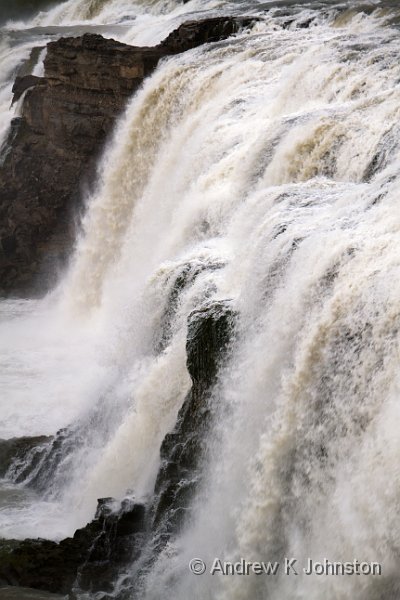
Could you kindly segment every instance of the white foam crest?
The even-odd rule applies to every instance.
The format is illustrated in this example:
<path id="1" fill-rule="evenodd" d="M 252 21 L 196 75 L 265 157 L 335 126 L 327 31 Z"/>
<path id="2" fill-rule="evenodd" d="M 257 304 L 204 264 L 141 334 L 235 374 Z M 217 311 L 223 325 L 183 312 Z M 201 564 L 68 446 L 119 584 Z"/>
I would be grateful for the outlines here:
<path id="1" fill-rule="evenodd" d="M 383 157 L 387 132 L 394 132 L 398 119 L 399 43 L 395 31 L 380 28 L 377 18 L 358 17 L 333 28 L 323 19 L 308 30 L 276 27 L 268 20 L 250 33 L 205 50 L 199 49 L 163 63 L 132 100 L 101 163 L 98 190 L 88 201 L 88 210 L 71 268 L 57 294 L 62 300 L 54 311 L 44 306 L 0 324 L 3 335 L 0 349 L 6 360 L 11 353 L 8 392 L 9 429 L 21 433 L 28 417 L 41 434 L 85 416 L 95 430 L 87 433 L 86 444 L 68 459 L 75 472 L 58 473 L 53 484 L 55 519 L 43 520 L 43 504 L 29 505 L 32 534 L 56 536 L 89 520 L 98 496 L 122 496 L 129 487 L 141 498 L 150 492 L 157 468 L 160 443 L 172 426 L 190 384 L 185 364 L 186 321 L 189 313 L 208 299 L 231 299 L 240 316 L 233 355 L 216 391 L 221 418 L 210 444 L 213 458 L 196 505 L 196 515 L 167 557 L 162 555 L 149 581 L 147 598 L 160 598 L 164 589 L 180 600 L 190 597 L 243 599 L 261 597 L 321 598 L 320 584 L 311 578 L 296 592 L 290 580 L 225 579 L 217 591 L 216 578 L 191 578 L 186 563 L 195 556 L 257 559 L 326 552 L 338 561 L 344 551 L 390 562 L 399 548 L 394 526 L 398 496 L 397 438 L 395 433 L 398 351 L 398 239 L 397 182 L 399 159 L 396 143 Z M 204 263 L 204 272 L 180 297 L 165 347 L 156 345 L 175 275 L 187 263 Z M 357 597 L 356 582 L 334 580 L 324 591 L 326 599 Z M 22 394 L 14 375 L 33 367 L 34 384 Z M 6 534 L 22 535 L 18 524 Z M 206 269 L 217 262 L 220 268 L 211 274 Z M 387 493 L 383 500 L 379 493 L 386 481 Z M 62 528 L 56 515 L 65 515 Z M 91 408 L 99 410 L 91 421 Z"/>
<path id="2" fill-rule="evenodd" d="M 311 56 L 306 52 L 287 60 L 294 76 L 275 77 L 263 100 L 276 99 L 283 90 L 287 100 L 273 103 L 267 131 L 276 133 L 266 170 L 229 225 L 223 238 L 233 265 L 224 272 L 219 291 L 236 291 L 241 317 L 237 350 L 221 383 L 218 399 L 222 417 L 215 443 L 215 461 L 194 510 L 195 516 L 175 546 L 169 546 L 149 579 L 146 599 L 159 598 L 162 589 L 172 589 L 176 597 L 227 598 L 272 597 L 321 598 L 321 577 L 302 578 L 301 584 L 288 578 L 238 577 L 185 577 L 184 570 L 192 556 L 201 556 L 209 566 L 214 559 L 283 560 L 283 556 L 297 556 L 301 565 L 310 556 L 316 558 L 382 560 L 390 573 L 396 560 L 398 541 L 394 523 L 398 494 L 397 460 L 392 460 L 398 446 L 393 426 L 382 415 L 382 405 L 393 415 L 398 359 L 398 285 L 390 285 L 399 262 L 397 235 L 400 223 L 396 211 L 396 184 L 390 185 L 398 171 L 398 154 L 393 152 L 386 170 L 370 184 L 363 182 L 380 141 L 397 122 L 397 65 L 386 57 L 383 68 L 366 56 L 367 85 L 359 63 L 343 65 L 341 94 L 335 94 L 335 78 L 342 68 L 341 58 L 332 65 L 332 48 L 324 46 Z M 324 598 L 364 598 L 379 592 L 379 583 L 370 578 L 360 585 L 357 578 L 323 580 Z M 304 77 L 306 72 L 323 71 L 323 55 L 329 58 L 326 77 Z M 372 497 L 368 493 L 371 469 L 378 473 Z M 384 501 L 378 494 L 388 473 L 390 483 Z M 301 95 L 287 93 L 291 81 L 296 86 L 297 72 Z M 331 41 L 338 47 L 347 42 L 342 33 Z M 390 439 L 387 455 L 382 439 Z M 383 426 L 386 436 L 376 436 Z M 233 420 L 225 417 L 234 410 Z"/>

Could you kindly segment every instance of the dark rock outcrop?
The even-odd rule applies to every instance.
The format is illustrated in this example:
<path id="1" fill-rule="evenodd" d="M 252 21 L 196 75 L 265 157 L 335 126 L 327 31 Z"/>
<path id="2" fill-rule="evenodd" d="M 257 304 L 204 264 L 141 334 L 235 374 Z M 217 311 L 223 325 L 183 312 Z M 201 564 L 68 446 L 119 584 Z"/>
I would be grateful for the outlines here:
<path id="1" fill-rule="evenodd" d="M 188 21 L 184 23 L 170 34 L 158 47 L 161 51 L 164 49 L 167 55 L 171 55 L 180 53 L 199 46 L 206 43 L 221 41 L 238 32 L 241 28 L 249 26 L 257 20 L 257 18 L 239 17 L 216 17 L 198 21 L 199 20 Z"/>
<path id="2" fill-rule="evenodd" d="M 147 514 L 146 507 L 141 504 L 137 504 L 130 498 L 124 499 L 116 511 L 115 502 L 112 498 L 99 500 L 95 520 L 89 525 L 90 529 L 97 521 L 101 526 L 101 533 L 95 537 L 86 560 L 79 568 L 76 586 L 81 590 L 92 592 L 101 591 L 105 592 L 112 591 L 116 573 L 133 562 L 140 556 L 143 545 L 147 537 Z"/>
<path id="3" fill-rule="evenodd" d="M 50 442 L 52 438 L 47 436 L 39 436 L 35 437 L 28 437 L 14 438 L 6 440 L 0 440 L 0 477 L 4 477 L 12 466 L 15 465 L 17 469 L 19 464 L 24 465 L 26 462 L 28 455 L 30 455 L 30 463 L 34 469 L 34 466 L 40 459 Z M 24 470 L 22 466 L 20 470 Z"/>
<path id="4" fill-rule="evenodd" d="M 65 594 L 70 593 L 76 583 L 90 590 L 105 589 L 113 584 L 111 574 L 115 572 L 116 565 L 120 566 L 133 558 L 140 550 L 145 524 L 145 508 L 127 499 L 116 511 L 111 499 L 103 499 L 99 501 L 95 519 L 85 527 L 76 531 L 73 538 L 67 538 L 58 543 L 47 540 L 0 540 L 0 585 L 13 585 L 27 587 Z"/>
<path id="5" fill-rule="evenodd" d="M 159 340 L 155 342 L 159 352 L 163 351 L 170 342 L 172 331 L 172 327 L 179 305 L 182 292 L 192 285 L 201 274 L 207 271 L 214 271 L 222 268 L 225 263 L 218 261 L 212 262 L 195 260 L 189 261 L 176 270 L 171 277 L 168 277 L 165 282 L 165 286 L 169 286 L 172 279 L 172 282 L 159 328 Z"/>
<path id="6" fill-rule="evenodd" d="M 212 303 L 212 304 L 191 314 L 188 321 L 187 356 L 187 367 L 192 380 L 192 387 L 179 413 L 175 429 L 165 437 L 161 447 L 161 464 L 155 487 L 155 501 L 152 509 L 153 519 L 153 529 L 156 533 L 161 546 L 184 522 L 184 517 L 200 479 L 201 465 L 205 455 L 207 434 L 212 416 L 212 409 L 209 402 L 211 391 L 216 381 L 219 370 L 225 358 L 233 333 L 235 316 L 228 302 Z"/>
<path id="7" fill-rule="evenodd" d="M 96 162 L 107 138 L 130 97 L 163 57 L 183 52 L 207 42 L 223 40 L 251 22 L 246 18 L 220 17 L 183 24 L 160 44 L 152 48 L 136 48 L 96 35 L 87 34 L 76 38 L 63 38 L 48 44 L 45 62 L 45 77 L 40 78 L 25 74 L 17 79 L 14 87 L 15 101 L 25 93 L 20 116 L 12 121 L 10 132 L 0 154 L 0 295 L 22 295 L 43 294 L 55 283 L 59 269 L 66 261 L 75 237 L 74 222 L 82 207 L 82 189 L 90 185 L 94 178 Z"/>
<path id="8" fill-rule="evenodd" d="M 38 85 L 45 85 L 46 83 L 45 78 L 35 76 L 31 74 L 26 75 L 17 77 L 14 84 L 12 89 L 13 95 L 13 104 L 18 101 L 27 90 Z"/>
<path id="9" fill-rule="evenodd" d="M 64 461 L 63 469 L 65 473 L 66 467 L 65 462 L 69 454 L 83 445 L 83 438 L 78 434 L 79 428 L 71 426 L 60 430 L 52 437 L 48 441 L 42 448 L 40 456 L 29 456 L 20 467 L 16 466 L 12 475 L 12 480 L 16 483 L 24 483 L 29 476 L 29 486 L 40 493 L 45 494 L 47 489 L 62 461 Z"/>
<path id="10" fill-rule="evenodd" d="M 234 331 L 235 314 L 229 302 L 212 303 L 188 316 L 187 367 L 192 380 L 192 387 L 180 410 L 174 430 L 165 437 L 161 449 L 161 463 L 152 500 L 145 506 L 137 504 L 131 497 L 119 502 L 109 498 L 99 500 L 95 519 L 85 527 L 76 531 L 73 537 L 57 543 L 48 540 L 0 541 L 0 585 L 24 586 L 59 593 L 73 593 L 74 588 L 91 593 L 100 591 L 109 599 L 117 574 L 126 574 L 128 597 L 137 592 L 140 598 L 140 584 L 159 553 L 185 522 L 195 490 L 201 480 L 202 467 L 207 453 L 206 438 L 211 426 L 214 411 L 211 402 L 211 393 L 218 379 L 218 373 L 227 356 Z M 52 448 L 58 442 L 55 437 Z M 52 449 L 57 453 L 57 445 Z"/>

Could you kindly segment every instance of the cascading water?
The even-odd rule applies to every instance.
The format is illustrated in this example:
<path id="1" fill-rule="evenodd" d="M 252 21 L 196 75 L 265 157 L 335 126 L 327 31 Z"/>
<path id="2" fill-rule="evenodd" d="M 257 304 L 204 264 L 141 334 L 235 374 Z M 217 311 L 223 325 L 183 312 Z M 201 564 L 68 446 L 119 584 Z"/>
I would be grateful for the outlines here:
<path id="1" fill-rule="evenodd" d="M 188 319 L 193 312 L 226 301 L 235 313 L 235 334 L 211 395 L 213 418 L 204 441 L 208 452 L 188 519 L 151 560 L 134 597 L 157 600 L 168 594 L 179 600 L 333 599 L 396 600 L 400 584 L 396 568 L 400 551 L 397 505 L 399 497 L 398 458 L 400 443 L 396 422 L 398 417 L 399 316 L 397 187 L 400 169 L 397 135 L 400 112 L 398 10 L 391 2 L 342 3 L 326 2 L 228 3 L 139 2 L 70 0 L 34 17 L 31 26 L 73 26 L 125 23 L 117 38 L 134 43 L 155 43 L 186 17 L 199 18 L 203 10 L 259 14 L 260 22 L 232 38 L 166 59 L 131 100 L 100 162 L 96 190 L 87 201 L 87 212 L 70 266 L 58 288 L 43 301 L 5 301 L 0 304 L 1 438 L 59 434 L 56 454 L 51 441 L 41 446 L 39 459 L 10 465 L 0 496 L 0 537 L 62 539 L 93 518 L 98 497 L 132 495 L 143 503 L 152 497 L 163 439 L 173 428 L 191 385 L 186 362 Z M 380 562 L 383 576 L 209 575 L 213 560 L 281 561 L 294 556 L 302 567 L 312 560 Z M 18 53 L 4 81 L 6 99 L 18 62 L 28 54 L 38 35 L 19 22 Z M 133 585 L 128 573 L 115 582 L 113 595 L 128 594 Z M 209 568 L 200 578 L 190 573 L 188 563 L 200 556 Z M 11 117 L 7 106 L 2 113 L 6 127 Z M 2 66 L 11 55 L 1 51 Z"/>

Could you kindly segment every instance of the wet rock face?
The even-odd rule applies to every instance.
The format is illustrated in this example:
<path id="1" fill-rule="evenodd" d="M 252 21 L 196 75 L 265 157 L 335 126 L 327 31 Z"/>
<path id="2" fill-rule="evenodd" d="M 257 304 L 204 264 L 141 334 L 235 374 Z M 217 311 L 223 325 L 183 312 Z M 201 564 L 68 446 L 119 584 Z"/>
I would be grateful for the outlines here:
<path id="1" fill-rule="evenodd" d="M 30 437 L 14 438 L 7 440 L 0 440 L 0 477 L 5 477 L 7 473 L 13 465 L 16 469 L 21 464 L 21 471 L 24 470 L 23 465 L 25 465 L 28 457 L 31 459 L 29 464 L 33 464 L 32 469 L 40 459 L 53 438 L 46 436 L 38 436 L 36 437 Z M 20 478 L 25 480 L 25 477 Z"/>
<path id="2" fill-rule="evenodd" d="M 160 48 L 166 48 L 168 54 L 176 54 L 201 45 L 205 43 L 209 43 L 223 40 L 238 32 L 242 28 L 251 25 L 257 18 L 235 17 L 216 17 L 198 21 L 187 21 L 174 31 L 160 44 Z"/>
<path id="3" fill-rule="evenodd" d="M 212 303 L 200 310 L 194 311 L 188 318 L 187 364 L 192 380 L 192 388 L 180 410 L 174 430 L 166 435 L 160 449 L 161 463 L 156 482 L 152 500 L 148 503 L 141 548 L 136 545 L 138 538 L 133 538 L 133 553 L 130 560 L 118 567 L 119 575 L 125 577 L 127 593 L 118 596 L 119 600 L 125 600 L 142 597 L 142 587 L 152 566 L 165 546 L 179 531 L 190 514 L 191 505 L 196 488 L 201 482 L 204 462 L 207 456 L 207 436 L 211 427 L 217 396 L 215 388 L 220 370 L 228 356 L 234 333 L 235 314 L 229 302 Z M 109 588 L 103 584 L 102 591 L 109 592 Z M 111 600 L 111 596 L 104 596 L 104 600 Z"/>
<path id="4" fill-rule="evenodd" d="M 231 339 L 234 314 L 228 302 L 222 302 L 212 304 L 190 314 L 188 322 L 188 335 L 186 347 L 187 355 L 187 367 L 193 383 L 192 392 L 196 395 L 201 395 L 212 386 L 215 381 L 222 360 L 226 353 L 227 347 Z"/>
<path id="5" fill-rule="evenodd" d="M 224 267 L 226 265 L 221 261 L 210 262 L 194 261 L 189 261 L 181 266 L 180 270 L 174 273 L 173 278 L 173 283 L 170 290 L 159 329 L 159 339 L 157 342 L 157 348 L 159 352 L 163 351 L 170 342 L 172 332 L 171 328 L 177 311 L 178 310 L 181 293 L 189 287 L 194 284 L 198 276 L 207 271 L 215 271 Z M 169 285 L 169 279 L 167 279 L 165 285 Z"/>
<path id="6" fill-rule="evenodd" d="M 77 555 L 65 557 L 60 545 L 47 540 L 26 540 L 22 542 L 0 543 L 0 585 L 18 585 L 56 592 L 66 593 L 73 583 L 77 559 Z M 84 560 L 84 555 L 79 554 L 79 560 Z"/>
<path id="7" fill-rule="evenodd" d="M 58 268 L 65 263 L 75 236 L 73 218 L 80 209 L 79 201 L 82 195 L 82 186 L 89 185 L 94 175 L 96 162 L 105 140 L 131 94 L 141 82 L 149 66 L 138 60 L 140 52 L 100 37 L 86 35 L 80 38 L 68 38 L 49 44 L 45 66 L 46 78 L 23 77 L 16 81 L 15 88 L 16 96 L 26 93 L 20 118 L 13 121 L 9 137 L 3 150 L 0 171 L 0 283 L 3 293 L 27 294 L 35 280 L 37 292 L 45 291 L 53 284 Z"/>
<path id="8" fill-rule="evenodd" d="M 21 116 L 13 120 L 8 137 L 0 152 L 0 295 L 41 295 L 54 285 L 61 267 L 65 265 L 75 237 L 74 223 L 82 208 L 82 193 L 93 184 L 96 163 L 107 139 L 129 98 L 141 84 L 144 78 L 154 71 L 160 59 L 194 48 L 204 43 L 224 39 L 250 23 L 250 19 L 225 17 L 183 24 L 155 48 L 136 48 L 89 33 L 77 38 L 64 38 L 48 44 L 45 62 L 45 77 L 34 77 L 28 74 L 16 79 L 14 90 L 14 100 L 21 99 L 24 93 Z"/>
<path id="9" fill-rule="evenodd" d="M 76 585 L 88 591 L 106 590 L 112 586 L 112 576 L 116 570 L 116 566 L 120 567 L 133 559 L 140 550 L 145 530 L 145 508 L 131 500 L 125 500 L 120 507 L 116 508 L 111 499 L 103 499 L 99 501 L 95 519 L 85 527 L 76 531 L 73 538 L 67 538 L 58 543 L 42 539 L 21 541 L 11 540 L 0 540 L 0 585 L 22 586 L 65 594 L 70 593 Z"/>
<path id="10" fill-rule="evenodd" d="M 155 501 L 152 509 L 153 519 L 153 528 L 162 546 L 169 537 L 176 532 L 183 523 L 192 498 L 201 478 L 201 466 L 205 456 L 207 435 L 211 422 L 213 411 L 210 402 L 210 393 L 216 382 L 218 373 L 228 352 L 229 345 L 233 337 L 235 315 L 228 302 L 212 304 L 191 314 L 188 321 L 187 356 L 187 367 L 192 380 L 192 387 L 179 413 L 176 425 L 173 431 L 166 435 L 161 447 L 161 464 L 155 487 Z"/>
<path id="11" fill-rule="evenodd" d="M 91 593 L 101 592 L 103 599 L 112 598 L 113 585 L 118 574 L 126 573 L 129 590 L 138 590 L 144 575 L 165 545 L 179 530 L 189 512 L 194 492 L 201 481 L 202 466 L 207 454 L 206 438 L 211 426 L 217 394 L 212 394 L 221 368 L 228 355 L 234 332 L 235 314 L 228 301 L 208 305 L 190 314 L 188 319 L 187 356 L 187 367 L 192 380 L 192 387 L 180 410 L 174 430 L 165 437 L 160 450 L 161 462 L 153 497 L 145 506 L 128 497 L 121 502 L 106 498 L 99 500 L 94 520 L 85 527 L 76 531 L 73 537 L 65 539 L 58 543 L 47 540 L 0 540 L 0 585 L 24 586 L 56 593 L 67 593 L 74 599 L 74 590 Z M 53 461 L 57 463 L 69 432 L 63 429 L 54 438 L 40 437 L 0 441 L 0 476 L 5 474 L 11 463 L 18 465 L 18 458 L 29 467 L 30 485 L 38 489 L 46 479 L 39 465 L 46 463 L 51 473 Z M 40 464 L 26 460 L 29 453 L 36 453 Z M 23 467 L 17 473 L 23 478 L 25 472 Z"/>
<path id="12" fill-rule="evenodd" d="M 147 512 L 145 507 L 128 498 L 123 501 L 119 507 L 115 507 L 115 501 L 111 498 L 99 500 L 95 519 L 90 526 L 91 528 L 96 521 L 101 524 L 101 532 L 94 539 L 85 563 L 79 566 L 76 584 L 80 591 L 95 592 L 99 591 L 112 592 L 115 575 L 121 569 L 135 561 L 140 555 L 145 540 L 147 536 Z"/>

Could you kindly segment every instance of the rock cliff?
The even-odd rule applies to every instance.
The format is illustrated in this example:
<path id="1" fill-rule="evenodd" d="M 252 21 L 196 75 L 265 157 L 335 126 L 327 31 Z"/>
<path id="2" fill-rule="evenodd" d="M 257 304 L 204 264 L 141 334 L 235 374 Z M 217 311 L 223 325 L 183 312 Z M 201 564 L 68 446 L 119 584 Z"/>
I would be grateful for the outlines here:
<path id="1" fill-rule="evenodd" d="M 130 97 L 163 57 L 180 53 L 205 43 L 225 39 L 251 22 L 244 18 L 222 17 L 184 23 L 157 46 L 150 48 L 132 47 L 98 35 L 88 34 L 74 38 L 62 38 L 47 45 L 44 77 L 25 76 L 17 79 L 14 86 L 14 99 L 22 102 L 21 115 L 13 120 L 8 137 L 0 152 L 0 295 L 13 295 L 22 296 L 43 294 L 55 283 L 59 269 L 65 264 L 75 237 L 74 223 L 82 208 L 83 190 L 92 184 L 97 160 L 106 140 Z"/>

